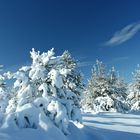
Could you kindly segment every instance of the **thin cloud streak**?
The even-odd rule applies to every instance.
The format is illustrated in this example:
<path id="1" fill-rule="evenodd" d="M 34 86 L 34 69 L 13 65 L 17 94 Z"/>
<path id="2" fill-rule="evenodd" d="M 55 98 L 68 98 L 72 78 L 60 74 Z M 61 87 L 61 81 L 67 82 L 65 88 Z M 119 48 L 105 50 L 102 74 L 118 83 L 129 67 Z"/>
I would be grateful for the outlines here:
<path id="1" fill-rule="evenodd" d="M 4 68 L 6 67 L 3 68 L 3 72 L 9 72 L 7 71 L 15 72 L 21 68 L 23 66 L 27 66 L 31 64 L 29 62 L 25 62 L 27 63 L 13 65 L 13 66 L 8 67 Z"/>
<path id="2" fill-rule="evenodd" d="M 111 38 L 112 39 L 109 39 L 106 43 L 105 41 L 104 46 L 111 46 L 111 47 L 119 45 L 131 39 L 140 29 L 140 22 L 138 22 L 136 23 L 130 24 L 125 27 L 119 31 L 116 32 Z"/>
<path id="3" fill-rule="evenodd" d="M 105 63 L 107 64 L 111 64 L 116 63 L 121 61 L 125 61 L 129 59 L 129 57 L 127 56 L 121 56 L 123 57 L 119 57 L 115 58 L 108 62 Z M 77 63 L 78 67 L 83 67 L 92 66 L 96 63 L 93 61 L 94 62 L 90 61 L 86 61 L 82 62 L 79 62 Z"/>
<path id="4" fill-rule="evenodd" d="M 93 65 L 93 62 L 89 61 L 85 62 L 80 62 L 78 63 L 78 67 L 82 67 L 91 66 Z"/>
<path id="5" fill-rule="evenodd" d="M 112 61 L 107 62 L 107 64 L 118 63 L 116 62 L 124 61 L 129 59 L 130 58 L 126 56 L 122 57 L 124 56 L 120 57 L 118 57 L 111 60 Z"/>

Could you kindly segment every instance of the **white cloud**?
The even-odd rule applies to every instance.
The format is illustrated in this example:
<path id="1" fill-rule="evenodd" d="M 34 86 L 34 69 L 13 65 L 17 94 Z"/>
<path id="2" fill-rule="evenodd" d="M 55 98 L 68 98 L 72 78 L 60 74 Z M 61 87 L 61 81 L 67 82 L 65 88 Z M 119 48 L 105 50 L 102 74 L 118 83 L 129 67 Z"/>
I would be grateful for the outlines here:
<path id="1" fill-rule="evenodd" d="M 103 44 L 106 46 L 116 46 L 121 44 L 132 38 L 140 29 L 140 22 L 135 23 L 131 24 L 130 24 L 125 27 L 119 31 L 118 31 L 111 37 L 112 38 L 108 40 L 108 41 Z"/>

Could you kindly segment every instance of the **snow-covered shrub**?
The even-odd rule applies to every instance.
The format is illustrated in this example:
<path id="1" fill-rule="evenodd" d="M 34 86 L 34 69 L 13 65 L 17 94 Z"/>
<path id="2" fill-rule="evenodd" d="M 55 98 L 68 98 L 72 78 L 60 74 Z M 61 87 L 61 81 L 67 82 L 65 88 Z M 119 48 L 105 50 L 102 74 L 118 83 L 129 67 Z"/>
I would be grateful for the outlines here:
<path id="1" fill-rule="evenodd" d="M 114 106 L 114 102 L 111 98 L 107 96 L 108 97 L 97 97 L 94 102 L 93 105 L 93 110 L 96 112 L 108 111 L 111 110 L 109 111 L 114 111 L 113 106 Z"/>
<path id="2" fill-rule="evenodd" d="M 118 76 L 117 75 L 115 70 L 114 67 L 113 67 L 109 73 L 110 74 L 107 74 L 105 66 L 103 63 L 97 60 L 96 65 L 93 66 L 91 79 L 89 81 L 87 87 L 84 92 L 85 92 L 82 102 L 83 108 L 87 110 L 93 110 L 96 112 L 109 111 L 113 111 L 124 112 L 129 109 L 128 108 L 125 102 L 126 96 L 126 91 L 127 87 L 123 80 Z"/>
<path id="3" fill-rule="evenodd" d="M 83 88 L 82 79 L 81 75 L 76 69 L 76 65 L 75 61 L 71 57 L 67 50 L 60 56 L 55 56 L 54 49 L 48 51 L 41 54 L 39 51 L 37 53 L 33 48 L 30 54 L 31 54 L 32 62 L 31 66 L 25 66 L 21 68 L 15 73 L 10 76 L 17 80 L 13 84 L 14 92 L 12 97 L 9 102 L 6 112 L 8 114 L 12 114 L 11 118 L 19 128 L 24 128 L 28 127 L 33 128 L 37 128 L 40 122 L 37 121 L 40 113 L 41 114 L 52 121 L 54 125 L 61 129 L 64 134 L 68 134 L 68 126 L 70 120 L 74 121 L 81 122 L 80 101 Z M 8 121 L 10 117 L 7 114 Z"/>

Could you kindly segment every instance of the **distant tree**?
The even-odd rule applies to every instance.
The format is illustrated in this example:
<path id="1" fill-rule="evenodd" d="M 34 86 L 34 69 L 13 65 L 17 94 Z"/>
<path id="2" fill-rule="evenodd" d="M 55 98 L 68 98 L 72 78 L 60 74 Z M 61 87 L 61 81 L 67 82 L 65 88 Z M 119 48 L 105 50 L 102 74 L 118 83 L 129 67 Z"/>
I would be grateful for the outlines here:
<path id="1" fill-rule="evenodd" d="M 140 111 L 140 67 L 138 64 L 136 71 L 135 69 L 134 73 L 132 73 L 133 75 L 133 79 L 134 79 L 132 83 L 130 85 L 129 83 L 128 94 L 127 100 L 129 104 L 132 111 Z"/>
<path id="2" fill-rule="evenodd" d="M 88 82 L 87 88 L 86 88 L 84 97 L 82 101 L 82 105 L 83 104 L 85 108 L 93 110 L 98 112 L 103 111 L 114 111 L 123 112 L 128 109 L 127 108 L 125 101 L 126 97 L 126 85 L 122 79 L 118 76 L 116 71 L 113 66 L 109 74 L 107 74 L 105 66 L 103 63 L 97 60 L 95 65 L 93 66 L 91 79 Z"/>
<path id="3" fill-rule="evenodd" d="M 112 68 L 109 75 L 110 75 L 109 81 L 110 89 L 111 97 L 114 102 L 113 108 L 119 112 L 125 112 L 129 110 L 129 106 L 128 108 L 126 101 L 127 95 L 127 85 L 121 77 L 117 73 L 114 67 L 112 67 Z"/>

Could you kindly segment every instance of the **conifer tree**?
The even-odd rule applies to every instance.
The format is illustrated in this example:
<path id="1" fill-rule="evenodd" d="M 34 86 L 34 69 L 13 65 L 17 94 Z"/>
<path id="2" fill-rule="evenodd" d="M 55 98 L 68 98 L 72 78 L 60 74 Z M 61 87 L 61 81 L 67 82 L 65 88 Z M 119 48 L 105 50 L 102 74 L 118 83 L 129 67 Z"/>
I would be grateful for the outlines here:
<path id="1" fill-rule="evenodd" d="M 37 128 L 39 124 L 34 120 L 38 117 L 40 113 L 50 119 L 57 127 L 61 129 L 64 134 L 68 134 L 68 126 L 70 120 L 74 121 L 81 122 L 80 103 L 83 86 L 82 81 L 82 77 L 80 73 L 76 69 L 76 63 L 67 50 L 60 56 L 55 56 L 54 49 L 48 51 L 41 54 L 39 51 L 37 53 L 33 48 L 30 54 L 31 54 L 32 62 L 31 66 L 25 66 L 21 68 L 15 73 L 11 76 L 16 79 L 13 87 L 15 92 L 14 96 L 11 99 L 7 108 L 7 114 L 16 114 L 14 119 L 17 126 L 22 128 L 26 127 Z M 30 110 L 34 110 L 35 113 L 30 112 Z"/>
<path id="2" fill-rule="evenodd" d="M 93 110 L 97 112 L 104 111 L 113 111 L 124 112 L 128 109 L 126 103 L 125 104 L 126 94 L 126 85 L 122 79 L 118 76 L 116 71 L 114 67 L 113 66 L 108 75 L 105 68 L 105 65 L 101 62 L 97 60 L 95 65 L 93 66 L 91 79 L 89 80 L 82 103 L 82 105 L 83 103 L 85 108 Z"/>
<path id="3" fill-rule="evenodd" d="M 133 75 L 133 81 L 129 86 L 128 91 L 128 95 L 127 100 L 129 104 L 132 111 L 140 111 L 140 66 L 138 64 L 136 71 L 135 69 L 134 73 L 132 73 Z"/>

